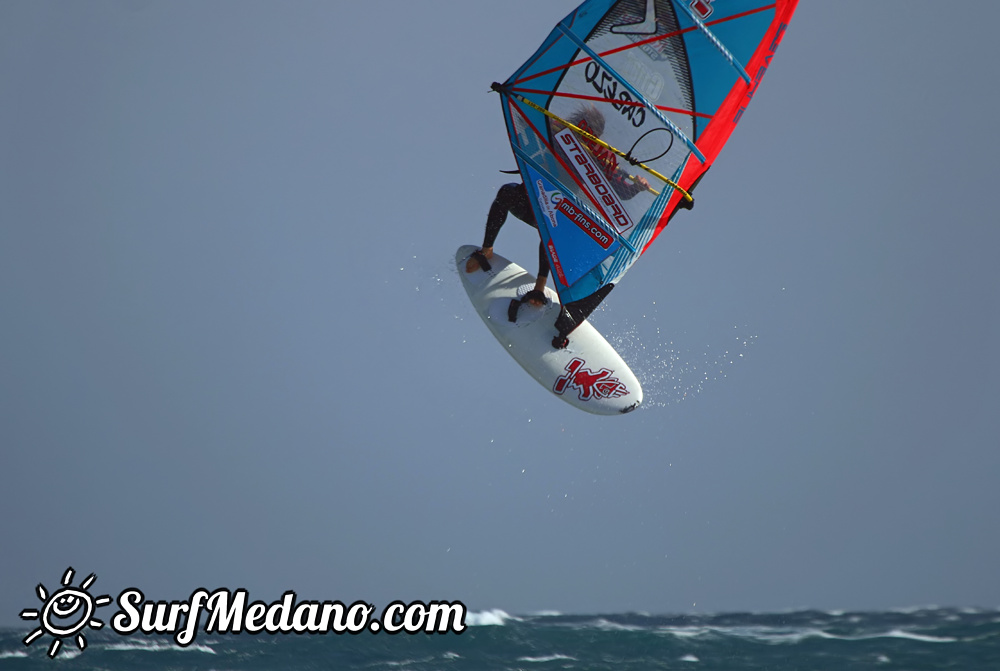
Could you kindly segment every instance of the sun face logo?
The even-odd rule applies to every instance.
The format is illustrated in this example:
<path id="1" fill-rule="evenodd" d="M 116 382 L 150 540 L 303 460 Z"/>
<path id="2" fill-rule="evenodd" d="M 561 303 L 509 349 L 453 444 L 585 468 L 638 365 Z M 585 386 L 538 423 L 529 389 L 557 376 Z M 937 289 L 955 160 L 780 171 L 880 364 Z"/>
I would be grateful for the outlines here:
<path id="1" fill-rule="evenodd" d="M 62 579 L 62 587 L 50 595 L 41 583 L 37 585 L 36 592 L 43 605 L 42 610 L 28 609 L 21 610 L 20 617 L 24 620 L 39 620 L 41 625 L 23 639 L 24 646 L 29 646 L 42 635 L 47 633 L 54 638 L 47 654 L 51 658 L 55 658 L 61 648 L 63 639 L 75 637 L 77 647 L 82 651 L 87 647 L 87 641 L 82 632 L 88 626 L 94 629 L 99 629 L 104 626 L 104 622 L 92 617 L 97 607 L 105 605 L 112 601 L 111 596 L 105 595 L 95 598 L 90 595 L 87 590 L 96 580 L 96 574 L 90 574 L 77 589 L 71 586 L 75 570 L 69 566 Z"/>

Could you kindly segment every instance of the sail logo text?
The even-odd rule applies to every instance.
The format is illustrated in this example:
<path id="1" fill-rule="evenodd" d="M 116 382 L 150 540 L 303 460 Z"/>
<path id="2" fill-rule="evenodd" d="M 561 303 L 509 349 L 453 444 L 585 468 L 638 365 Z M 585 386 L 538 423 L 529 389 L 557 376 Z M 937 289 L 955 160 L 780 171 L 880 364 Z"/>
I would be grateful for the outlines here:
<path id="1" fill-rule="evenodd" d="M 564 199 L 558 203 L 557 210 L 559 211 L 582 230 L 603 249 L 608 250 L 614 242 L 613 237 L 598 224 L 585 214 L 586 213 L 572 205 L 568 200 Z"/>
<path id="2" fill-rule="evenodd" d="M 768 53 L 765 57 L 763 63 L 759 66 L 748 91 L 745 96 L 744 102 L 738 110 L 733 120 L 733 125 L 738 123 L 754 95 L 768 69 L 787 28 L 787 23 L 782 22 L 778 27 L 776 33 L 769 46 Z"/>
<path id="3" fill-rule="evenodd" d="M 575 133 L 569 129 L 564 129 L 555 136 L 560 143 L 587 189 L 605 215 L 619 233 L 623 233 L 633 227 L 633 223 L 617 195 L 613 190 L 603 172 L 599 170 L 590 156 L 577 140 Z"/>
<path id="4" fill-rule="evenodd" d="M 594 61 L 590 61 L 587 65 L 585 71 L 586 81 L 591 84 L 595 91 L 605 97 L 611 105 L 630 121 L 634 127 L 638 128 L 642 126 L 646 119 L 646 111 L 642 104 L 635 101 L 626 89 L 618 90 L 618 82 L 615 77 L 606 71 Z"/>
<path id="5" fill-rule="evenodd" d="M 550 239 L 546 246 L 551 262 L 551 264 L 555 271 L 558 281 L 564 286 L 570 286 L 566 276 L 558 254 L 551 239 Z"/>
<path id="6" fill-rule="evenodd" d="M 536 181 L 536 187 L 538 191 L 538 201 L 543 210 L 543 213 L 553 227 L 558 227 L 558 221 L 556 215 L 556 208 L 553 206 L 562 200 L 562 194 L 557 191 L 549 192 L 545 189 L 545 184 L 540 177 Z"/>

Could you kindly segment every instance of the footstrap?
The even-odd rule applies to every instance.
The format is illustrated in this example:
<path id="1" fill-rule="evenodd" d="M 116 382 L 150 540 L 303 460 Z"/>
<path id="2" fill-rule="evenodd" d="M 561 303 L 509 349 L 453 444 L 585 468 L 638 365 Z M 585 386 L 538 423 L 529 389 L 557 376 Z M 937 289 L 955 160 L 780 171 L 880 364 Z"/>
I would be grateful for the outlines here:
<path id="1" fill-rule="evenodd" d="M 533 299 L 541 301 L 543 305 L 548 303 L 548 299 L 545 295 L 543 291 L 534 288 L 519 299 L 512 299 L 508 308 L 508 320 L 512 323 L 516 322 L 519 309 L 521 305 Z"/>
<path id="2" fill-rule="evenodd" d="M 548 299 L 544 293 L 544 292 L 538 289 L 533 289 L 525 294 L 521 299 L 522 303 L 528 302 L 532 300 L 536 300 L 541 302 L 543 306 L 548 303 Z"/>
<path id="3" fill-rule="evenodd" d="M 479 250 L 476 251 L 472 252 L 471 257 L 476 259 L 479 264 L 481 269 L 485 272 L 491 271 L 491 265 L 488 260 L 486 256 Z"/>
<path id="4" fill-rule="evenodd" d="M 521 301 L 515 298 L 511 300 L 508 309 L 508 320 L 512 323 L 516 323 L 518 311 L 521 304 Z"/>

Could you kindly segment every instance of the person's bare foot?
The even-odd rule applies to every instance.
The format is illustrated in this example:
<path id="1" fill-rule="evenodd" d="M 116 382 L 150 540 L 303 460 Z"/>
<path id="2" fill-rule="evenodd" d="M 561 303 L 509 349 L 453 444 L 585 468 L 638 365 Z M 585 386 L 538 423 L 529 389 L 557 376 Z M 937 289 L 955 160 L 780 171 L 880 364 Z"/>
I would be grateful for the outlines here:
<path id="1" fill-rule="evenodd" d="M 471 273 L 481 268 L 482 265 L 478 257 L 480 255 L 486 259 L 491 259 L 493 256 L 493 251 L 492 247 L 485 248 L 485 247 L 480 250 L 468 258 L 465 268 L 467 273 Z"/>

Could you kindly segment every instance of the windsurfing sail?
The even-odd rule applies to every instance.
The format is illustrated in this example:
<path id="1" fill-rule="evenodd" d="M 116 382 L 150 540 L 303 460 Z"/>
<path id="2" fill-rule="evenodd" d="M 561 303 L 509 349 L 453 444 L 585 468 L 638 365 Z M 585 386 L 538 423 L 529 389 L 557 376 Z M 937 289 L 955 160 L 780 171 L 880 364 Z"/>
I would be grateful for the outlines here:
<path id="1" fill-rule="evenodd" d="M 558 24 L 534 55 L 503 84 L 493 84 L 500 95 L 509 138 L 539 226 L 561 302 L 572 310 L 557 326 L 564 336 L 594 308 L 657 237 L 678 207 L 691 207 L 693 188 L 715 160 L 755 93 L 775 54 L 799 0 L 587 0 Z"/>

